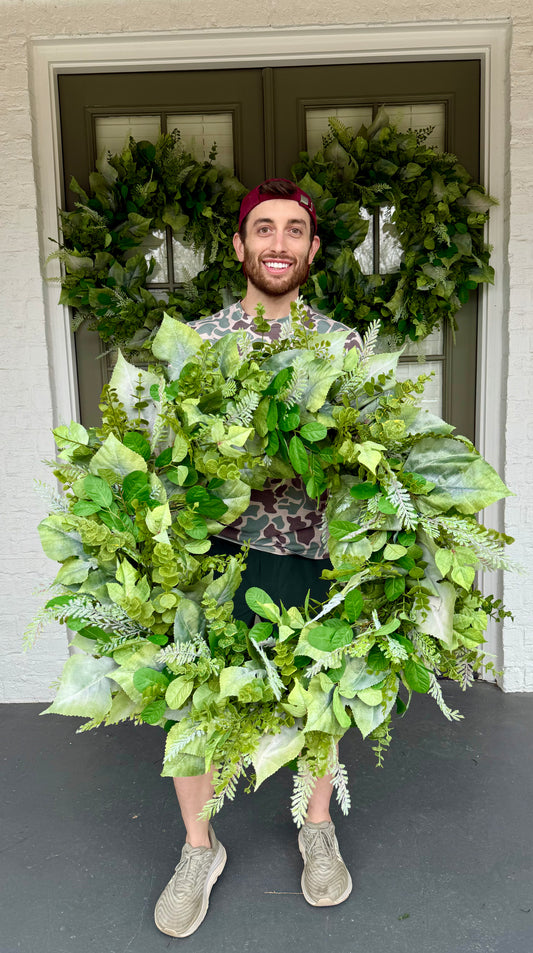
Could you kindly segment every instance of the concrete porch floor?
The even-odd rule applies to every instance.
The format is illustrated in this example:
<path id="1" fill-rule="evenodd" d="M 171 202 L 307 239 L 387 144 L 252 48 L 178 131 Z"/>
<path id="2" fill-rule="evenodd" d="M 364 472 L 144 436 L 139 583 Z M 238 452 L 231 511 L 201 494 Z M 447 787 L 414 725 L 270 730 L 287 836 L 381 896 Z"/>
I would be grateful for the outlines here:
<path id="1" fill-rule="evenodd" d="M 353 894 L 336 908 L 311 908 L 300 893 L 301 860 L 296 845 L 296 831 L 287 808 L 292 785 L 289 770 L 266 782 L 255 795 L 241 795 L 215 819 L 216 832 L 228 850 L 228 865 L 212 893 L 208 917 L 192 938 L 174 940 L 156 931 L 152 915 L 154 904 L 178 860 L 183 834 L 170 781 L 159 777 L 163 735 L 152 727 L 126 724 L 75 736 L 76 719 L 38 715 L 46 704 L 2 705 L 0 730 L 3 784 L 0 812 L 1 913 L 0 953 L 153 953 L 182 949 L 190 953 L 376 953 L 533 953 L 533 765 L 532 761 L 533 705 L 531 695 L 506 695 L 492 685 L 479 683 L 464 695 L 453 683 L 442 683 L 446 702 L 466 715 L 460 723 L 447 723 L 432 698 L 416 696 L 406 717 L 397 723 L 383 770 L 376 770 L 370 746 L 352 734 L 342 742 L 341 757 L 348 767 L 353 806 L 348 818 L 333 810 L 339 841 L 354 882 Z"/>

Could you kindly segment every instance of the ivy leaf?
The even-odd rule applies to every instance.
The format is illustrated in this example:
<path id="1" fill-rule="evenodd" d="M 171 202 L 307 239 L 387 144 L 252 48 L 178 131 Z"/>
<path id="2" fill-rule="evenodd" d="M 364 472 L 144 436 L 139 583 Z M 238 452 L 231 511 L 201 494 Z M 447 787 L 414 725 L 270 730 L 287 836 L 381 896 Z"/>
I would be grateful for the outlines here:
<path id="1" fill-rule="evenodd" d="M 168 363 L 168 372 L 171 380 L 178 379 L 181 371 L 190 358 L 197 354 L 202 344 L 202 339 L 198 333 L 188 325 L 173 318 L 165 313 L 161 326 L 152 343 L 152 351 L 155 357 Z"/>
<path id="2" fill-rule="evenodd" d="M 256 775 L 256 789 L 270 776 L 289 761 L 298 756 L 303 746 L 305 739 L 305 733 L 295 725 L 291 727 L 283 726 L 280 732 L 274 735 L 265 734 L 261 738 L 252 756 L 252 760 Z"/>
<path id="3" fill-rule="evenodd" d="M 99 470 L 109 470 L 120 478 L 135 470 L 147 471 L 147 464 L 143 457 L 123 445 L 111 432 L 102 445 L 90 461 L 89 468 L 93 474 L 98 474 Z"/>

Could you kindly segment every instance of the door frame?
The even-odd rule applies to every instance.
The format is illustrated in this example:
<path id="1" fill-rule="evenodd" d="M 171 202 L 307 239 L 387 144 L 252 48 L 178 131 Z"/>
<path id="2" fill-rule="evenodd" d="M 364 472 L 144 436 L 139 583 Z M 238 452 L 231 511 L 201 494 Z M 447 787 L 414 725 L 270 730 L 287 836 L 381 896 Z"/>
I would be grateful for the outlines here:
<path id="1" fill-rule="evenodd" d="M 491 212 L 486 239 L 493 246 L 492 261 L 498 279 L 493 287 L 483 286 L 480 294 L 476 402 L 476 445 L 500 474 L 505 470 L 505 389 L 507 370 L 508 273 L 506 263 L 509 212 L 508 177 L 509 80 L 510 21 L 483 22 L 410 24 L 387 26 L 334 25 L 275 29 L 247 28 L 97 36 L 48 38 L 32 40 L 29 51 L 31 106 L 34 132 L 33 149 L 37 192 L 40 254 L 46 275 L 59 277 L 59 265 L 44 266 L 50 250 L 49 237 L 58 238 L 58 208 L 63 204 L 57 78 L 59 73 L 198 69 L 231 67 L 319 65 L 329 64 L 477 58 L 481 63 L 481 175 L 486 188 L 501 201 Z M 43 283 L 53 407 L 53 426 L 79 418 L 74 348 L 68 309 L 57 303 L 57 284 Z M 501 628 L 490 622 L 486 648 L 494 656 L 497 670 L 503 667 Z M 484 572 L 480 581 L 481 590 L 501 598 L 503 591 L 502 572 Z M 504 531 L 504 501 L 490 509 L 484 520 L 486 525 Z"/>

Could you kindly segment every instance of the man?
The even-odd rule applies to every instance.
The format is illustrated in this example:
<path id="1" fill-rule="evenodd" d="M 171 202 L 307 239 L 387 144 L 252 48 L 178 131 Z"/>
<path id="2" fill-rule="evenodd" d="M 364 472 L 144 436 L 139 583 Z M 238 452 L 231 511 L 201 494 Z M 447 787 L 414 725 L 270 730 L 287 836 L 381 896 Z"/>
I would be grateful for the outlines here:
<path id="1" fill-rule="evenodd" d="M 241 206 L 238 231 L 232 241 L 247 278 L 247 291 L 242 301 L 191 325 L 203 336 L 212 341 L 231 331 L 247 331 L 254 340 L 261 337 L 253 325 L 257 306 L 262 303 L 270 329 L 267 337 L 277 339 L 289 322 L 290 305 L 298 296 L 320 244 L 315 211 L 311 198 L 293 183 L 279 178 L 262 183 L 245 196 Z M 308 588 L 315 598 L 324 598 L 329 584 L 319 578 L 323 569 L 329 564 L 320 532 L 321 518 L 299 479 L 289 482 L 277 481 L 263 491 L 253 491 L 249 509 L 213 543 L 214 553 L 234 553 L 236 545 L 250 544 L 247 570 L 235 598 L 234 615 L 251 625 L 254 619 L 242 595 L 253 584 L 267 590 L 274 600 L 289 605 L 303 604 Z M 209 822 L 197 816 L 213 794 L 212 774 L 173 779 L 187 835 L 179 865 L 156 905 L 155 923 L 167 935 L 185 937 L 196 931 L 206 914 L 211 889 L 226 863 L 226 853 Z M 299 833 L 298 844 L 304 860 L 302 888 L 306 901 L 315 906 L 334 906 L 346 899 L 352 888 L 351 878 L 340 855 L 329 810 L 332 787 L 329 776 L 317 780 L 310 800 L 306 822 Z M 343 325 L 307 308 L 307 312 L 318 332 L 347 330 Z M 362 346 L 359 336 L 351 331 L 345 347 Z"/>

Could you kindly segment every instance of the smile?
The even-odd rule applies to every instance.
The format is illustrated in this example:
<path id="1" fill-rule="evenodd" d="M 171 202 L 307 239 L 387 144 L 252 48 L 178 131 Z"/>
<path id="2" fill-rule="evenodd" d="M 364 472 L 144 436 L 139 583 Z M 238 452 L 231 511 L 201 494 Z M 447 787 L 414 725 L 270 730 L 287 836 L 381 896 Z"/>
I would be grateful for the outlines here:
<path id="1" fill-rule="evenodd" d="M 277 271 L 279 272 L 287 270 L 293 263 L 289 261 L 271 260 L 264 260 L 263 263 L 268 270 Z"/>

